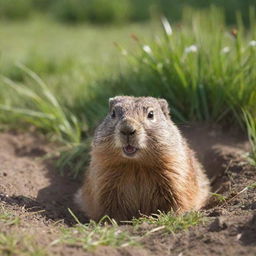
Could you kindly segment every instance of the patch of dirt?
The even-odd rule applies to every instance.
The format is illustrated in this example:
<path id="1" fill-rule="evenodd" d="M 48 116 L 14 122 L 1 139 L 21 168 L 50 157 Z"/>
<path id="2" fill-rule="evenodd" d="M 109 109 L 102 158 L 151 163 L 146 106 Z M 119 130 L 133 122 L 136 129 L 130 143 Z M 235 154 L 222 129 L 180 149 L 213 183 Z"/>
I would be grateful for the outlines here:
<path id="1" fill-rule="evenodd" d="M 250 149 L 247 139 L 234 132 L 225 132 L 217 127 L 210 127 L 206 125 L 194 125 L 180 128 L 184 135 L 197 153 L 198 157 L 205 167 L 212 182 L 213 191 L 222 194 L 225 198 L 225 202 L 213 198 L 203 212 L 206 217 L 205 222 L 190 229 L 176 234 L 167 234 L 159 231 L 143 239 L 143 246 L 120 248 L 101 247 L 93 252 L 84 252 L 81 248 L 58 244 L 49 246 L 51 242 L 58 238 L 60 227 L 72 226 L 75 222 L 68 211 L 68 207 L 78 216 L 81 221 L 86 221 L 82 214 L 78 211 L 73 203 L 73 195 L 80 185 L 79 181 L 58 174 L 55 170 L 52 161 L 45 158 L 46 154 L 54 152 L 55 146 L 50 144 L 41 136 L 33 134 L 26 134 L 6 133 L 0 134 L 0 206 L 21 219 L 21 225 L 10 227 L 0 223 L 0 230 L 17 232 L 21 229 L 35 238 L 39 245 L 47 250 L 50 255 L 138 255 L 177 255 L 181 256 L 190 255 L 256 255 L 256 189 L 244 188 L 256 181 L 256 169 L 248 165 L 244 157 L 245 153 Z"/>

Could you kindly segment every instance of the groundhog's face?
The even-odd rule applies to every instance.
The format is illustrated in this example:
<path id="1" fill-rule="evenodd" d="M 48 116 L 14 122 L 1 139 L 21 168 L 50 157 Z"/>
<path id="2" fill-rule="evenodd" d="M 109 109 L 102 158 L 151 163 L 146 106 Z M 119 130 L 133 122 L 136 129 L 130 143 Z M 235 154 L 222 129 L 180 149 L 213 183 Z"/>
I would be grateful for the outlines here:
<path id="1" fill-rule="evenodd" d="M 153 151 L 152 147 L 156 148 L 156 147 L 160 148 L 162 144 L 167 143 L 164 139 L 168 130 L 168 125 L 170 121 L 168 103 L 163 99 L 158 99 L 150 97 L 140 97 L 140 98 L 124 96 L 118 96 L 109 100 L 109 112 L 106 118 L 98 130 L 98 132 L 101 138 L 101 141 L 106 141 L 103 139 L 111 138 L 111 145 L 109 149 L 110 151 L 112 146 L 116 151 L 120 152 L 123 157 L 128 158 L 137 158 L 147 155 Z"/>

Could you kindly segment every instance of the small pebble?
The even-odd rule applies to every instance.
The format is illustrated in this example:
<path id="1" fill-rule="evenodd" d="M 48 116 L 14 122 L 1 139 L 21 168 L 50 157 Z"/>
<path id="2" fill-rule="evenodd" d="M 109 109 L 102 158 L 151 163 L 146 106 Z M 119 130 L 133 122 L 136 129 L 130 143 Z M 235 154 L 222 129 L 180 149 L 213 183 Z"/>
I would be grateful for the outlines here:
<path id="1" fill-rule="evenodd" d="M 216 218 L 210 226 L 209 231 L 214 232 L 223 230 L 227 228 L 228 227 L 228 223 L 226 218 L 222 216 L 217 218 Z"/>
<path id="2" fill-rule="evenodd" d="M 238 235 L 237 233 L 236 239 L 237 241 L 240 240 L 240 239 L 242 235 L 240 232 Z"/>

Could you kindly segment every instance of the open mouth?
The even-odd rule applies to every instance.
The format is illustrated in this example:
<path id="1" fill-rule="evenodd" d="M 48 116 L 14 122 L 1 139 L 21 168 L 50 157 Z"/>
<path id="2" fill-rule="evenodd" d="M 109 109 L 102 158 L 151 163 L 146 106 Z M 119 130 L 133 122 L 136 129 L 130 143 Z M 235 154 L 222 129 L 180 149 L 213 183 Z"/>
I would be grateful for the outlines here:
<path id="1" fill-rule="evenodd" d="M 138 149 L 137 148 L 130 145 L 126 145 L 128 146 L 123 147 L 123 151 L 127 156 L 131 156 L 135 154 L 136 153 Z"/>

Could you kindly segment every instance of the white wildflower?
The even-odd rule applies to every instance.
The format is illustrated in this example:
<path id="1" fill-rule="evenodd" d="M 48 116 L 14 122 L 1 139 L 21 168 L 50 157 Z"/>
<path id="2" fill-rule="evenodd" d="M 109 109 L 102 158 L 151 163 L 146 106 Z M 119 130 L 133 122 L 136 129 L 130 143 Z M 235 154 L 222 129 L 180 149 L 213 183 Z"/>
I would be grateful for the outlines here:
<path id="1" fill-rule="evenodd" d="M 151 46 L 145 45 L 144 44 L 143 49 L 146 53 L 151 54 L 152 52 L 151 48 L 149 47 Z"/>
<path id="2" fill-rule="evenodd" d="M 225 54 L 229 52 L 230 52 L 230 48 L 227 46 L 225 47 L 221 50 L 221 53 Z"/>
<path id="3" fill-rule="evenodd" d="M 128 54 L 127 50 L 126 49 L 122 49 L 121 54 L 125 56 Z"/>
<path id="4" fill-rule="evenodd" d="M 163 68 L 163 63 L 157 63 L 157 68 L 158 70 L 162 70 Z"/>
<path id="5" fill-rule="evenodd" d="M 123 232 L 121 230 L 117 230 L 117 232 L 116 230 L 114 234 L 117 236 Z"/>
<path id="6" fill-rule="evenodd" d="M 254 47 L 256 46 L 256 40 L 253 40 L 249 42 L 249 46 Z"/>
<path id="7" fill-rule="evenodd" d="M 166 17 L 162 16 L 161 19 L 163 26 L 165 31 L 168 36 L 171 36 L 173 32 L 171 26 Z"/>
<path id="8" fill-rule="evenodd" d="M 242 233 L 238 233 L 240 234 L 237 234 L 236 239 L 237 241 L 241 239 L 242 235 Z"/>
<path id="9" fill-rule="evenodd" d="M 187 54 L 188 53 L 193 52 L 197 52 L 198 50 L 197 46 L 196 45 L 192 45 L 190 46 L 185 48 L 184 52 Z"/>

